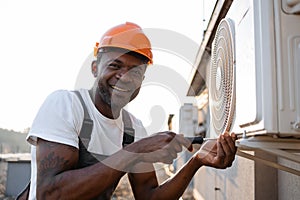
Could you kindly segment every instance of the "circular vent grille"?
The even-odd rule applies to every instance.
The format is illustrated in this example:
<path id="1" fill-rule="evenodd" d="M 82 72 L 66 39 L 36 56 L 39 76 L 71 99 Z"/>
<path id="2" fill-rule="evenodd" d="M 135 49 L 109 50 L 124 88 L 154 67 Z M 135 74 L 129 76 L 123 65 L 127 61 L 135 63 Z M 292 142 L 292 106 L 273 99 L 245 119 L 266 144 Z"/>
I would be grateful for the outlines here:
<path id="1" fill-rule="evenodd" d="M 217 135 L 223 134 L 225 132 L 230 130 L 234 115 L 235 109 L 235 85 L 234 68 L 235 62 L 234 27 L 233 22 L 229 19 L 223 19 L 219 24 L 216 33 L 212 46 L 212 50 L 211 65 L 209 77 L 209 104 L 211 116 L 211 122 L 214 130 Z"/>

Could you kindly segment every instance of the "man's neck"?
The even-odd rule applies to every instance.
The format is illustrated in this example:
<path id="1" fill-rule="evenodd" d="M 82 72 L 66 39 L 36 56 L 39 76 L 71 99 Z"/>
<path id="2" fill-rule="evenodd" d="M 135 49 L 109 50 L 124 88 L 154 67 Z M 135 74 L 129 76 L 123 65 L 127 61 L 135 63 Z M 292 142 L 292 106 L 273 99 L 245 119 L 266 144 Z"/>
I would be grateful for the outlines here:
<path id="1" fill-rule="evenodd" d="M 115 105 L 113 110 L 111 107 L 112 106 L 108 104 L 103 101 L 100 96 L 96 94 L 96 90 L 92 89 L 91 89 L 89 90 L 88 91 L 90 96 L 95 106 L 100 113 L 106 117 L 112 119 L 117 119 L 119 117 L 121 108 L 115 108 Z"/>

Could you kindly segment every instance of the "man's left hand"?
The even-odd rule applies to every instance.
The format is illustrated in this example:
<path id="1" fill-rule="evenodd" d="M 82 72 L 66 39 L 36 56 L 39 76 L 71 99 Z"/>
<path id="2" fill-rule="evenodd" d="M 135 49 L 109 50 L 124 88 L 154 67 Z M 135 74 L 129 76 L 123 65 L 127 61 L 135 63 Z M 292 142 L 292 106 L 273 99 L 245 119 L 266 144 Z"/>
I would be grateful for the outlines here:
<path id="1" fill-rule="evenodd" d="M 224 169 L 231 166 L 235 158 L 235 156 L 237 149 L 235 146 L 235 142 L 237 138 L 235 134 L 233 133 L 230 134 L 226 132 L 225 134 L 219 136 L 219 138 L 215 140 L 209 140 L 202 144 L 202 145 L 199 151 L 194 155 L 199 161 L 202 165 L 208 166 L 216 168 Z"/>

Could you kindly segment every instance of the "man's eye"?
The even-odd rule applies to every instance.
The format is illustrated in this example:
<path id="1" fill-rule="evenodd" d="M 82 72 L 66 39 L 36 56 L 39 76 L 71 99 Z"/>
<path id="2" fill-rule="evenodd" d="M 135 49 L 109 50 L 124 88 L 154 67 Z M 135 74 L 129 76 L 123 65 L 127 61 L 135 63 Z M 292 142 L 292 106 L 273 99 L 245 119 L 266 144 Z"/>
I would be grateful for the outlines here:
<path id="1" fill-rule="evenodd" d="M 141 74 L 142 76 L 142 74 L 141 70 L 135 69 L 133 69 L 129 71 L 131 72 L 129 73 L 140 76 Z"/>
<path id="2" fill-rule="evenodd" d="M 119 65 L 115 64 L 111 63 L 113 64 L 109 64 L 109 67 L 115 69 L 119 69 L 121 67 Z"/>

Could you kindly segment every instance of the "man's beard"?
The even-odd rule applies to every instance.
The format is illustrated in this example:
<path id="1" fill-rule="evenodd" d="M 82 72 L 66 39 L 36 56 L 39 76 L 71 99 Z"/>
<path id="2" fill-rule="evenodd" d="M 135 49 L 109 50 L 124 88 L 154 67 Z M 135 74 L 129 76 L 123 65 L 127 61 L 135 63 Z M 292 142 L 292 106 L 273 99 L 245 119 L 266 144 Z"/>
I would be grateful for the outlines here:
<path id="1" fill-rule="evenodd" d="M 128 98 L 119 98 L 118 96 L 114 95 L 114 92 L 112 92 L 112 94 L 105 88 L 100 85 L 98 85 L 97 91 L 99 95 L 103 102 L 109 106 L 114 114 L 114 116 L 118 116 L 120 114 L 114 112 L 118 112 L 125 106 L 130 102 L 130 97 L 131 95 L 128 96 Z M 118 115 L 115 115 L 116 114 Z"/>

